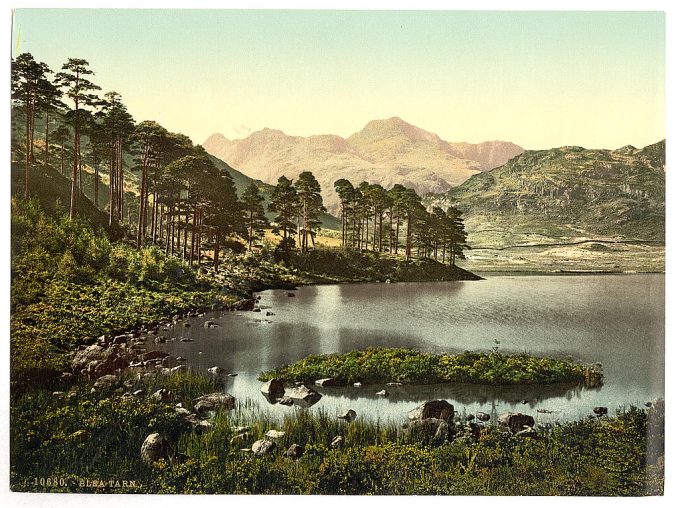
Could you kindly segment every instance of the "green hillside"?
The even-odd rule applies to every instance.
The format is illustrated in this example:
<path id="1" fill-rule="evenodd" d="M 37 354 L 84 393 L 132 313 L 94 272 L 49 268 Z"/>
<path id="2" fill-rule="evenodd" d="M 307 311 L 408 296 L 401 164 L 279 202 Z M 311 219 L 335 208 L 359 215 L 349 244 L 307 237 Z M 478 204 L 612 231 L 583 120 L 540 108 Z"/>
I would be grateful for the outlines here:
<path id="1" fill-rule="evenodd" d="M 446 206 L 456 203 L 464 213 L 470 244 L 473 248 L 470 258 L 489 264 L 490 268 L 503 265 L 505 261 L 494 262 L 491 257 L 504 259 L 514 257 L 514 267 L 522 269 L 541 262 L 530 258 L 537 252 L 543 256 L 544 268 L 614 270 L 640 269 L 663 270 L 663 245 L 665 233 L 665 140 L 641 149 L 629 146 L 614 150 L 593 150 L 576 147 L 568 147 L 526 152 L 500 167 L 486 173 L 481 173 L 443 195 L 427 196 L 428 205 Z M 563 265 L 568 254 L 557 251 L 570 248 L 571 264 Z"/>

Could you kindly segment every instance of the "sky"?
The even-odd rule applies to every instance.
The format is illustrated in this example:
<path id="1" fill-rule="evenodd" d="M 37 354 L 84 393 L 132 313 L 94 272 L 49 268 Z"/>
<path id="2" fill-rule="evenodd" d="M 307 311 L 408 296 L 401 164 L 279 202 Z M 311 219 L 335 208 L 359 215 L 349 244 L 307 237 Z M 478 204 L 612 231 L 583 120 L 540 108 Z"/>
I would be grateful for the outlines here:
<path id="1" fill-rule="evenodd" d="M 119 91 L 135 120 L 156 120 L 171 131 L 186 133 L 198 144 L 217 131 L 234 140 L 266 127 L 280 129 L 290 135 L 337 134 L 345 137 L 361 129 L 370 120 L 397 116 L 448 141 L 479 142 L 489 140 L 508 140 L 532 150 L 573 144 L 590 148 L 617 148 L 625 145 L 644 146 L 665 138 L 665 20 L 662 12 L 350 11 L 63 10 L 17 9 L 13 21 L 12 56 L 28 51 L 57 71 L 68 57 L 86 58 L 96 75 L 91 79 L 105 91 Z"/>

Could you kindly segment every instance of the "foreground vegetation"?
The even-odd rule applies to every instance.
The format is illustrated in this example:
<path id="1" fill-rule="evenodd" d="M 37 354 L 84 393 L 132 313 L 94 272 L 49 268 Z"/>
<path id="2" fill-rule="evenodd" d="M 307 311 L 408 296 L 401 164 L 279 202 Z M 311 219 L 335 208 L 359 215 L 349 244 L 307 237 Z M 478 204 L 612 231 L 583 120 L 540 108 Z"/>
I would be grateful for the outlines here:
<path id="1" fill-rule="evenodd" d="M 522 384 L 586 383 L 591 384 L 601 383 L 602 377 L 597 368 L 583 365 L 568 359 L 562 359 L 535 357 L 528 354 L 501 354 L 495 349 L 489 353 L 467 352 L 459 354 L 431 354 L 403 348 L 371 348 L 361 351 L 353 351 L 342 354 L 311 355 L 293 364 L 284 366 L 261 374 L 260 379 L 264 381 L 274 378 L 287 382 L 303 381 L 310 382 L 324 378 L 332 378 L 339 384 L 348 384 L 356 382 L 371 383 L 397 382 L 411 384 L 428 384 L 448 382 L 503 385 Z"/>
<path id="2" fill-rule="evenodd" d="M 435 446 L 405 431 L 399 424 L 370 422 L 361 417 L 349 424 L 322 410 L 293 409 L 280 420 L 261 410 L 250 401 L 240 401 L 235 411 L 220 410 L 210 419 L 211 429 L 198 433 L 175 409 L 176 402 L 190 408 L 193 398 L 216 389 L 213 381 L 189 372 L 137 380 L 127 390 L 142 389 L 145 394 L 140 398 L 119 396 L 121 391 L 91 393 L 91 384 L 85 382 L 74 387 L 53 387 L 12 393 L 11 482 L 12 490 L 29 491 L 74 492 L 333 494 L 619 495 L 662 494 L 663 485 L 663 402 L 656 403 L 650 410 L 629 408 L 612 417 L 592 418 L 553 427 L 539 427 L 536 438 L 524 438 L 506 433 L 493 425 L 483 426 L 478 441 L 459 439 Z M 171 459 L 148 465 L 140 460 L 140 447 L 146 436 L 157 431 L 167 438 L 174 451 Z M 285 432 L 273 453 L 260 457 L 242 450 L 273 428 Z M 281 453 L 295 442 L 305 449 L 299 461 L 284 458 Z M 158 402 L 147 396 L 161 386 L 175 394 L 169 402 Z M 337 436 L 344 436 L 344 445 L 335 449 L 329 444 Z M 41 478 L 57 479 L 56 485 L 40 484 Z M 245 426 L 249 434 L 243 439 L 234 437 L 242 433 Z M 118 486 L 108 484 L 109 480 L 119 480 Z"/>

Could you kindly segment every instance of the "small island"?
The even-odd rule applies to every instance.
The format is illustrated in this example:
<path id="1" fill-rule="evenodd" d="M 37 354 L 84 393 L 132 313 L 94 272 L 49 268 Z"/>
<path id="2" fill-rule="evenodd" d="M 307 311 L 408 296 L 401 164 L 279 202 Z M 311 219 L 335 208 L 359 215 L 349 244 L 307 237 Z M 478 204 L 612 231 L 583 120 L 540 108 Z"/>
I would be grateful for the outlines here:
<path id="1" fill-rule="evenodd" d="M 602 385 L 603 377 L 600 367 L 581 364 L 571 360 L 532 356 L 528 354 L 502 354 L 495 348 L 487 353 L 465 351 L 459 354 L 435 354 L 404 348 L 369 348 L 341 354 L 311 355 L 295 363 L 262 373 L 258 379 L 265 381 L 276 378 L 284 382 L 313 382 L 320 379 L 332 379 L 334 384 L 346 385 L 358 382 L 373 384 L 393 382 L 409 384 L 462 383 L 504 385 L 533 384 L 581 383 L 591 386 Z"/>

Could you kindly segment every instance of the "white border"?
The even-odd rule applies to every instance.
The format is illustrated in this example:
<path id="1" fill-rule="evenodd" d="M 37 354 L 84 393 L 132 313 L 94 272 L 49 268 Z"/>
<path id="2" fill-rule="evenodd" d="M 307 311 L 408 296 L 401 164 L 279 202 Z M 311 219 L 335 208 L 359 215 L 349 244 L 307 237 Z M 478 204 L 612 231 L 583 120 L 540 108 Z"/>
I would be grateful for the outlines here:
<path id="1" fill-rule="evenodd" d="M 5 247 L 1 251 L 2 302 L 0 309 L 2 338 L 0 398 L 3 431 L 0 440 L 0 499 L 3 506 L 31 507 L 38 506 L 61 507 L 107 506 L 146 507 L 150 503 L 162 503 L 168 507 L 193 505 L 263 505 L 271 503 L 301 506 L 323 505 L 332 508 L 349 504 L 363 506 L 376 503 L 403 506 L 414 503 L 448 503 L 475 506 L 502 505 L 511 507 L 533 505 L 566 506 L 575 503 L 591 506 L 670 505 L 677 506 L 680 495 L 680 486 L 674 480 L 680 477 L 680 452 L 678 444 L 677 369 L 674 362 L 679 359 L 677 341 L 680 337 L 678 322 L 677 271 L 679 200 L 675 197 L 680 188 L 678 175 L 680 156 L 677 142 L 680 82 L 678 78 L 680 14 L 679 3 L 672 0 L 579 0 L 546 2 L 538 0 L 501 1 L 487 0 L 463 0 L 448 2 L 433 0 L 393 0 L 389 1 L 355 0 L 338 1 L 288 0 L 277 2 L 271 0 L 231 1 L 203 0 L 127 0 L 90 2 L 73 0 L 60 2 L 16 0 L 9 5 L 3 4 L 3 18 L 0 27 L 3 43 L 10 44 L 11 8 L 47 7 L 148 8 L 160 8 L 341 9 L 437 10 L 596 10 L 665 11 L 667 15 L 667 82 L 666 93 L 667 107 L 667 218 L 666 322 L 666 384 L 667 412 L 666 495 L 662 498 L 526 498 L 462 497 L 435 500 L 424 498 L 396 497 L 362 497 L 280 496 L 275 499 L 262 496 L 209 496 L 92 495 L 18 494 L 9 492 L 8 406 L 9 374 L 8 368 L 9 324 L 9 186 L 5 186 L 0 234 Z M 1 147 L 6 179 L 9 175 L 9 100 L 1 108 L 3 117 L 0 126 L 4 135 Z M 5 74 L 1 84 L 5 98 L 9 96 L 9 58 L 4 58 Z"/>

